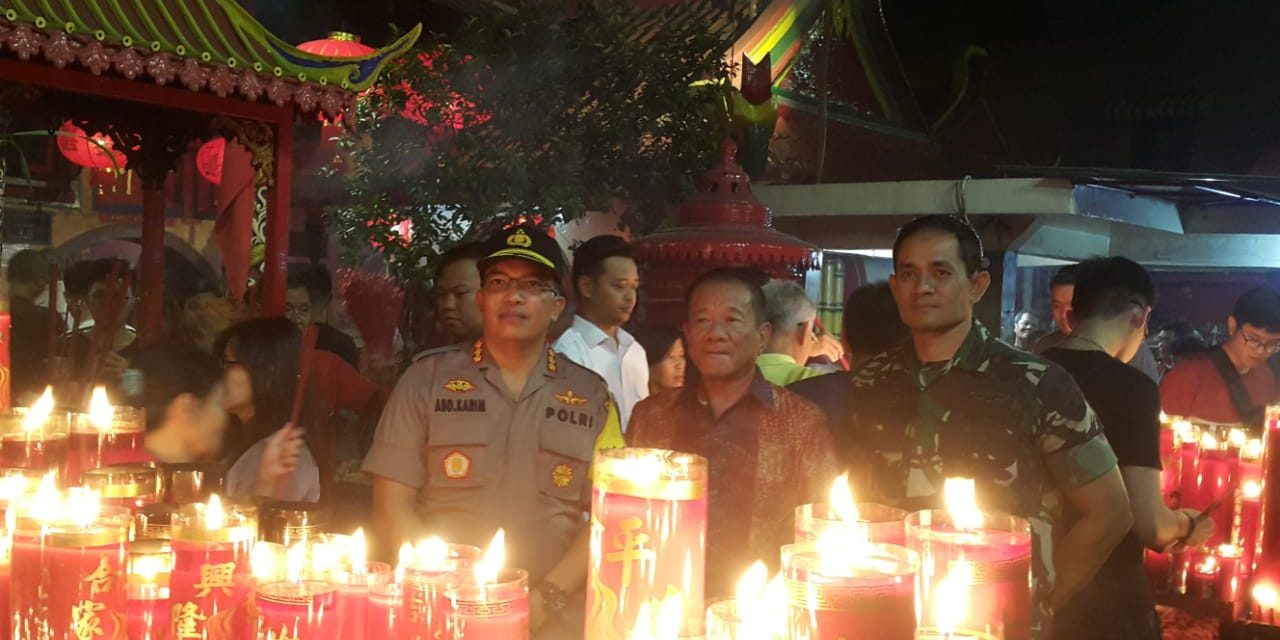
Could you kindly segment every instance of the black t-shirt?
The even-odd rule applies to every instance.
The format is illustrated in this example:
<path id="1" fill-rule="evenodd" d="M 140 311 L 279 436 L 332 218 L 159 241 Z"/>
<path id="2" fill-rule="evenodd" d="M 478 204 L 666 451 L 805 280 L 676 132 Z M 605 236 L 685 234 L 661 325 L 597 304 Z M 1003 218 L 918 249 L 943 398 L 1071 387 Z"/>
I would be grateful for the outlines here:
<path id="1" fill-rule="evenodd" d="M 1115 452 L 1120 467 L 1146 467 L 1159 470 L 1160 400 L 1158 387 L 1148 376 L 1101 351 L 1083 351 L 1054 348 L 1044 352 L 1043 356 L 1065 368 L 1075 380 L 1104 428 L 1105 435 Z M 1108 558 L 1091 584 L 1074 598 L 1068 606 L 1057 612 L 1055 624 L 1060 631 L 1065 624 L 1075 628 L 1078 638 L 1087 634 L 1077 626 L 1108 625 L 1107 616 L 1124 616 L 1150 613 L 1155 604 L 1144 570 L 1144 546 L 1130 531 Z"/>

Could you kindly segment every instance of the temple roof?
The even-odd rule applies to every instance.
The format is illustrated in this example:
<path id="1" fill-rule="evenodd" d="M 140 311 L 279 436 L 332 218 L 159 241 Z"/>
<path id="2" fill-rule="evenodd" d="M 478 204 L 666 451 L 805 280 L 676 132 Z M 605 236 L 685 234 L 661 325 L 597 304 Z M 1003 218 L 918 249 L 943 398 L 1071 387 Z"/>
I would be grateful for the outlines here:
<path id="1" fill-rule="evenodd" d="M 61 68 L 76 65 L 98 76 L 110 72 L 134 80 L 144 75 L 160 86 L 177 81 L 189 89 L 255 101 L 265 98 L 281 107 L 292 102 L 304 113 L 318 107 L 331 116 L 348 109 L 356 93 L 370 87 L 388 62 L 412 48 L 423 29 L 420 24 L 391 44 L 364 58 L 337 59 L 307 53 L 276 37 L 233 0 L 0 0 L 0 46 L 25 61 L 37 58 Z"/>

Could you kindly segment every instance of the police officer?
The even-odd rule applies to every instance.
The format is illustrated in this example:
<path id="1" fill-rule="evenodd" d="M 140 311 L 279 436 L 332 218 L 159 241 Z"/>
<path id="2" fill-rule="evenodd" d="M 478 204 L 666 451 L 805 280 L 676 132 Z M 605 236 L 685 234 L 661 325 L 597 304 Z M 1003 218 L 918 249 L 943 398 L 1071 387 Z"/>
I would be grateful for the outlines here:
<path id="1" fill-rule="evenodd" d="M 564 256 L 555 241 L 533 227 L 519 226 L 494 234 L 478 264 L 482 280 L 477 299 L 485 327 L 482 339 L 422 353 L 400 379 L 383 413 L 363 469 L 372 475 L 376 527 L 394 545 L 436 534 L 449 541 L 485 546 L 499 527 L 506 529 L 507 566 L 526 569 L 530 573 L 532 625 L 536 638 L 573 638 L 583 633 L 581 593 L 587 570 L 589 536 L 583 514 L 589 510 L 591 462 L 597 449 L 623 446 L 620 424 L 603 378 L 553 353 L 547 342 L 548 329 L 567 306 L 560 287 Z"/>

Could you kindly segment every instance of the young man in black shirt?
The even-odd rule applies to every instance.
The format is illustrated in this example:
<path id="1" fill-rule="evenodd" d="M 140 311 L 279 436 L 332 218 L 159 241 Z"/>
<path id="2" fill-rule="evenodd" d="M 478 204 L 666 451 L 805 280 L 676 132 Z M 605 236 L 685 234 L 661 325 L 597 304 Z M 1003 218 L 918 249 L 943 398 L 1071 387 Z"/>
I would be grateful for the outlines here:
<path id="1" fill-rule="evenodd" d="M 1143 266 L 1120 256 L 1088 260 L 1079 265 L 1071 312 L 1072 333 L 1061 344 L 1042 355 L 1064 367 L 1072 375 L 1102 423 L 1105 434 L 1116 454 L 1133 512 L 1134 527 L 1107 560 L 1092 583 L 1055 614 L 1055 637 L 1077 640 L 1157 640 L 1161 637 L 1154 599 L 1143 570 L 1144 546 L 1161 549 L 1177 545 L 1198 545 L 1209 537 L 1214 523 L 1206 518 L 1197 523 L 1198 512 L 1187 509 L 1172 511 L 1165 506 L 1160 489 L 1159 429 L 1160 399 L 1158 386 L 1143 373 L 1125 364 L 1143 344 L 1154 295 L 1154 285 Z"/>

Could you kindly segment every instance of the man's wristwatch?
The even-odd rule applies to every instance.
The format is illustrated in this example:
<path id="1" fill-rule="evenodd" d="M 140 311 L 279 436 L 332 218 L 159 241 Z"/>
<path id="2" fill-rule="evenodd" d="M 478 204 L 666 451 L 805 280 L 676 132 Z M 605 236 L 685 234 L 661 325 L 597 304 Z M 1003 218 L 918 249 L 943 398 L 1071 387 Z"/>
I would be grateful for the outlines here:
<path id="1" fill-rule="evenodd" d="M 543 609 L 548 616 L 555 616 L 567 608 L 568 605 L 567 596 L 564 591 L 554 584 L 546 581 L 542 581 L 533 587 L 541 596 Z"/>

